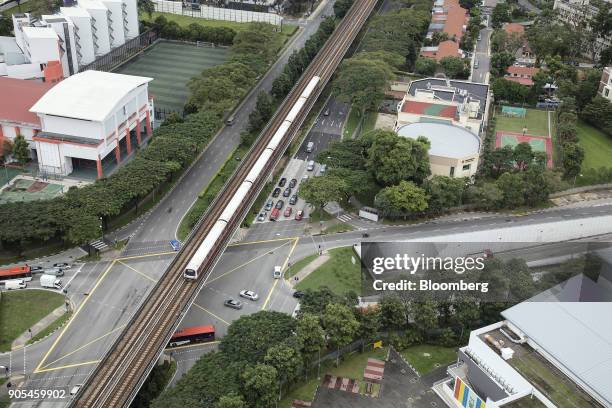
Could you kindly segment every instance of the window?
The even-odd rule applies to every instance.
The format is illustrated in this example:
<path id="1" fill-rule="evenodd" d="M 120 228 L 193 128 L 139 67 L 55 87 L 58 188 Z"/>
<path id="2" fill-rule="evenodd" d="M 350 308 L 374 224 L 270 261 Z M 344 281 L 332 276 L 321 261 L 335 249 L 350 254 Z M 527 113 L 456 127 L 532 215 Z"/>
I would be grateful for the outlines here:
<path id="1" fill-rule="evenodd" d="M 462 170 L 465 171 L 469 171 L 471 166 L 470 164 L 466 164 L 468 165 L 463 165 Z"/>
<path id="2" fill-rule="evenodd" d="M 609 95 L 609 89 L 606 88 L 604 93 L 606 94 L 603 96 L 608 97 Z"/>
<path id="3" fill-rule="evenodd" d="M 454 177 L 454 175 L 455 167 L 452 167 L 451 165 L 450 170 L 450 177 Z"/>

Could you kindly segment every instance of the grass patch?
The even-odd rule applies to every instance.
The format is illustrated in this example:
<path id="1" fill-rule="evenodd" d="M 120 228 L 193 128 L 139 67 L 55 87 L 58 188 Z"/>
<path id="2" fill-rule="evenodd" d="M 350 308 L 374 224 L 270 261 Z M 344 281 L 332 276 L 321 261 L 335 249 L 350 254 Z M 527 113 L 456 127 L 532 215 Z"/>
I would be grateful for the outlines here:
<path id="1" fill-rule="evenodd" d="M 527 109 L 526 116 L 525 118 L 518 118 L 506 117 L 501 115 L 501 107 L 497 106 L 496 109 L 496 116 L 495 114 L 496 124 L 495 131 L 505 131 L 509 132 L 522 133 L 524 127 L 527 127 L 527 134 L 541 136 L 549 136 L 548 125 L 547 110 Z"/>
<path id="2" fill-rule="evenodd" d="M 607 136 L 599 130 L 589 125 L 582 121 L 579 121 L 577 128 L 579 144 L 585 151 L 585 156 L 582 165 L 582 169 L 596 169 L 602 167 L 612 167 L 612 138 Z"/>
<path id="3" fill-rule="evenodd" d="M 0 408 L 7 408 L 11 405 L 11 401 L 8 396 L 8 394 L 4 394 L 6 395 L 0 395 Z"/>
<path id="4" fill-rule="evenodd" d="M 423 345 L 412 346 L 401 352 L 401 355 L 422 375 L 426 374 L 440 366 L 449 364 L 457 360 L 457 352 L 455 348 L 444 347 L 440 346 L 430 345 L 423 344 Z"/>
<path id="5" fill-rule="evenodd" d="M 360 120 L 359 111 L 351 108 L 346 122 L 344 128 L 343 134 L 343 138 L 352 138 L 355 131 L 359 124 Z"/>
<path id="6" fill-rule="evenodd" d="M 506 405 L 503 405 L 507 408 L 545 408 L 546 406 L 539 400 L 533 396 L 526 396 L 521 398 Z"/>
<path id="7" fill-rule="evenodd" d="M 20 290 L 16 291 L 4 292 L 0 301 L 0 352 L 10 351 L 12 342 L 29 328 L 53 311 L 64 304 L 64 296 L 60 294 L 44 290 Z"/>
<path id="8" fill-rule="evenodd" d="M 240 163 L 235 157 L 243 157 L 249 148 L 239 147 L 232 152 L 227 158 L 221 169 L 198 196 L 196 201 L 189 210 L 181 222 L 178 229 L 178 239 L 184 241 L 198 221 L 206 211 Z"/>
<path id="9" fill-rule="evenodd" d="M 284 273 L 285 279 L 287 279 L 292 277 L 300 271 L 307 265 L 314 261 L 318 256 L 317 254 L 313 254 L 302 259 L 297 262 L 289 267 Z"/>
<path id="10" fill-rule="evenodd" d="M 316 209 L 309 214 L 309 218 L 308 219 L 311 223 L 315 222 L 317 223 L 321 221 L 327 221 L 333 219 L 333 215 L 332 215 L 321 209 Z"/>
<path id="11" fill-rule="evenodd" d="M 363 353 L 355 353 L 351 354 L 343 360 L 341 358 L 339 367 L 335 367 L 335 360 L 331 361 L 326 361 L 321 364 L 321 381 L 316 378 L 317 370 L 316 366 L 311 374 L 313 378 L 299 383 L 296 387 L 289 391 L 279 403 L 279 408 L 290 408 L 292 403 L 295 399 L 307 401 L 312 401 L 317 387 L 321 382 L 325 374 L 328 374 L 361 380 L 363 377 L 363 371 L 366 366 L 368 358 L 375 358 L 383 360 L 387 357 L 387 348 L 367 351 Z"/>
<path id="12" fill-rule="evenodd" d="M 344 223 L 340 223 L 334 225 L 327 228 L 322 231 L 323 234 L 327 234 L 340 233 L 347 232 L 355 230 L 355 229 L 356 228 L 349 224 Z"/>
<path id="13" fill-rule="evenodd" d="M 335 293 L 342 294 L 351 291 L 359 292 L 361 285 L 361 268 L 352 247 L 343 247 L 330 250 L 329 252 L 330 258 L 322 265 L 307 276 L 296 285 L 296 290 L 316 289 L 322 286 L 326 286 Z M 356 260 L 355 264 L 352 263 L 352 257 Z"/>
<path id="14" fill-rule="evenodd" d="M 375 129 L 376 122 L 378 114 L 377 112 L 373 112 L 370 111 L 366 112 L 362 127 L 361 134 L 365 134 Z"/>
<path id="15" fill-rule="evenodd" d="M 68 321 L 72 315 L 72 311 L 70 311 L 65 313 L 48 326 L 43 330 L 31 338 L 27 343 L 28 345 L 36 342 L 42 339 L 50 334 L 59 328 L 64 325 L 64 323 Z"/>

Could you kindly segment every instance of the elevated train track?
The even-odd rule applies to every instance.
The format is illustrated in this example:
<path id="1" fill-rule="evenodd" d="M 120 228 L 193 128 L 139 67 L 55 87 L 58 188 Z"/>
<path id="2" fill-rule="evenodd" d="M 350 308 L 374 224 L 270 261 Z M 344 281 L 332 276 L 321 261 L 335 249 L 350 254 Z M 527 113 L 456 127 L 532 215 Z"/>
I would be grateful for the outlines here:
<path id="1" fill-rule="evenodd" d="M 306 117 L 321 91 L 330 78 L 376 4 L 376 0 L 357 0 L 281 105 L 239 167 L 192 232 L 186 243 L 136 312 L 127 327 L 89 377 L 70 405 L 77 407 L 127 407 L 133 399 L 193 301 L 226 247 L 232 235 L 246 214 Z M 266 152 L 269 158 L 254 181 L 252 187 L 230 217 L 226 209 L 246 179 L 281 127 L 284 135 L 272 153 Z M 221 217 L 227 222 L 226 227 L 216 240 L 202 262 L 195 280 L 184 279 L 183 274 L 187 266 Z M 300 98 L 310 83 L 317 83 L 305 103 Z M 288 125 L 286 118 L 297 111 L 297 115 Z"/>

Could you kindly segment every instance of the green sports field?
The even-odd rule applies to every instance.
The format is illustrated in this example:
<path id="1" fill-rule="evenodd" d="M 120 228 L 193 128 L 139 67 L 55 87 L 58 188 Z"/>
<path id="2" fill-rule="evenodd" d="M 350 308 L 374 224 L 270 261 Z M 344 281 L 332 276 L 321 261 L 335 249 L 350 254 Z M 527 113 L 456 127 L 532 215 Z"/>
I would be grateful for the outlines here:
<path id="1" fill-rule="evenodd" d="M 149 94 L 153 96 L 155 107 L 168 110 L 182 111 L 188 95 L 187 82 L 193 77 L 199 74 L 206 69 L 223 63 L 227 58 L 229 50 L 225 48 L 198 47 L 189 44 L 161 41 L 153 46 L 142 55 L 119 67 L 115 72 L 123 74 L 153 77 L 154 79 L 149 85 Z"/>
<path id="2" fill-rule="evenodd" d="M 496 119 L 496 131 L 504 131 L 518 133 L 522 133 L 524 127 L 528 128 L 526 134 L 542 136 L 550 136 L 548 125 L 548 121 L 547 112 L 543 110 L 527 109 L 527 113 L 525 118 L 515 118 L 502 116 L 500 107 L 496 107 L 495 117 Z"/>
<path id="3" fill-rule="evenodd" d="M 581 121 L 579 121 L 577 129 L 580 146 L 582 146 L 585 152 L 585 157 L 582 165 L 582 169 L 586 169 L 591 168 L 596 169 L 600 167 L 612 167 L 612 137 L 608 137 L 604 133 L 593 127 Z"/>

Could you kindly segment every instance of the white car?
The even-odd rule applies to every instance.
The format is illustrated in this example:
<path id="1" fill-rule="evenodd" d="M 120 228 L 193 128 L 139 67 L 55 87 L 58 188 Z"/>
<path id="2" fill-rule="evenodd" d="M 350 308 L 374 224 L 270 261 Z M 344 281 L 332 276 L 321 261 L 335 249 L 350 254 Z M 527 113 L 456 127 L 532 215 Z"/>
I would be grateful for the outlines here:
<path id="1" fill-rule="evenodd" d="M 254 301 L 258 300 L 258 294 L 252 291 L 248 290 L 243 290 L 238 294 L 242 297 Z"/>
<path id="2" fill-rule="evenodd" d="M 83 384 L 77 384 L 71 389 L 70 394 L 72 396 L 76 395 Z"/>
<path id="3" fill-rule="evenodd" d="M 280 279 L 282 275 L 282 270 L 281 266 L 275 266 L 274 268 L 273 275 L 274 279 Z"/>

